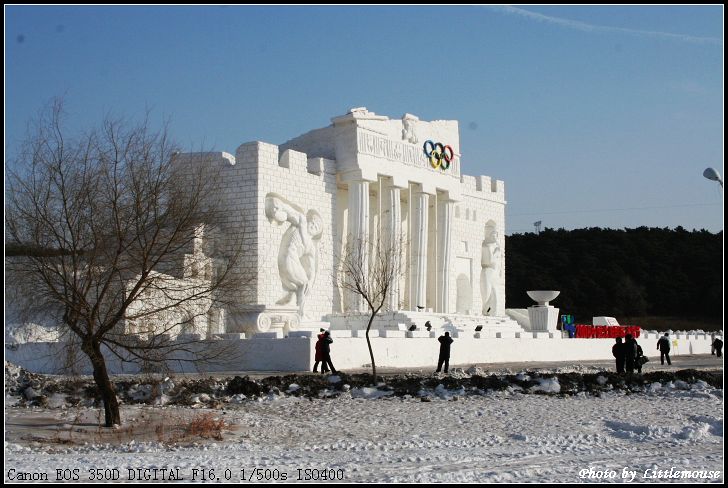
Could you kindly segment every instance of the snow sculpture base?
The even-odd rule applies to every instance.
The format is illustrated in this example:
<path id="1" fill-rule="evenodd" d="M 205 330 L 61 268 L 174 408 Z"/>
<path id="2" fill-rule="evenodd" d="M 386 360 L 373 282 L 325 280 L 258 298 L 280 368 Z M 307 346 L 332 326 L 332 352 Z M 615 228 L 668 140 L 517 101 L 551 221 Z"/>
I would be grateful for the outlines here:
<path id="1" fill-rule="evenodd" d="M 559 313 L 559 309 L 551 306 L 537 306 L 528 307 L 528 312 L 530 324 L 530 330 L 533 332 L 555 332 L 557 329 Z"/>
<path id="2" fill-rule="evenodd" d="M 297 308 L 291 307 L 268 307 L 261 305 L 257 307 L 249 307 L 241 308 L 229 314 L 229 321 L 226 328 L 226 332 L 231 333 L 243 333 L 254 334 L 281 331 L 285 334 L 299 329 L 300 325 L 300 319 Z"/>

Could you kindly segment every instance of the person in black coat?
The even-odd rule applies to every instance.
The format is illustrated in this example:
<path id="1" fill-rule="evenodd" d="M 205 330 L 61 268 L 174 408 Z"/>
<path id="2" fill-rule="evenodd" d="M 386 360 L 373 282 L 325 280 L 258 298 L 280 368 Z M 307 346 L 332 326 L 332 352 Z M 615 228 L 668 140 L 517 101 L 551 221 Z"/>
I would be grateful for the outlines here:
<path id="1" fill-rule="evenodd" d="M 450 350 L 450 346 L 454 340 L 450 337 L 449 332 L 445 332 L 444 335 L 439 337 L 438 340 L 440 343 L 440 349 L 437 368 L 436 372 L 439 373 L 441 370 L 444 362 L 444 372 L 447 373 L 449 366 Z"/>
<path id="2" fill-rule="evenodd" d="M 717 358 L 722 356 L 722 352 L 723 342 L 721 339 L 716 337 L 713 342 L 712 345 L 714 347 Z"/>
<path id="3" fill-rule="evenodd" d="M 634 337 L 630 334 L 625 335 L 624 352 L 626 371 L 629 374 L 633 374 L 635 369 L 636 363 L 637 352 L 636 343 L 633 338 Z"/>
<path id="4" fill-rule="evenodd" d="M 664 336 L 659 339 L 657 345 L 657 349 L 659 349 L 661 353 L 660 359 L 663 366 L 666 358 L 668 365 L 671 365 L 671 361 L 669 355 L 670 350 L 670 346 L 669 333 L 665 333 Z"/>
<path id="5" fill-rule="evenodd" d="M 625 351 L 623 342 L 621 337 L 617 337 L 615 345 L 613 345 L 612 350 L 614 358 L 615 356 L 617 373 L 625 373 Z"/>
<path id="6" fill-rule="evenodd" d="M 642 367 L 647 360 L 644 354 L 642 347 L 637 343 L 636 339 L 633 339 L 635 346 L 636 353 L 635 366 L 639 374 L 643 373 L 642 372 Z"/>
<path id="7" fill-rule="evenodd" d="M 333 341 L 330 336 L 330 332 L 328 330 L 324 332 L 324 336 L 322 340 L 321 349 L 323 356 L 323 363 L 322 368 L 324 368 L 328 365 L 329 368 L 333 374 L 338 374 L 332 363 L 330 355 L 330 345 Z"/>

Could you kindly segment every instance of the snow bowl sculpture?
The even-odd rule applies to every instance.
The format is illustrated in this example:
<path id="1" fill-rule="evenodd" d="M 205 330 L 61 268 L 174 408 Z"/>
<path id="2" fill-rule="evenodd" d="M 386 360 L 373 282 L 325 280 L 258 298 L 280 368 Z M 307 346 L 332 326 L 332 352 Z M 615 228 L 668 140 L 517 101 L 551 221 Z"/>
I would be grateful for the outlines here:
<path id="1" fill-rule="evenodd" d="M 528 296 L 533 300 L 536 301 L 539 306 L 549 306 L 549 301 L 554 300 L 560 293 L 560 291 L 548 290 L 537 290 L 533 291 L 527 291 Z"/>

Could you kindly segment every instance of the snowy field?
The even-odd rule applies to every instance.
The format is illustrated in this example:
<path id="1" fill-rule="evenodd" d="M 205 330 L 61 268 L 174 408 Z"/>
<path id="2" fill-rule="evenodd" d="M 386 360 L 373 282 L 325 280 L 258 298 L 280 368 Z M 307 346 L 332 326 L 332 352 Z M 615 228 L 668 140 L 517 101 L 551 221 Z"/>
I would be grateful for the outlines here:
<path id="1" fill-rule="evenodd" d="M 92 473 L 125 481 L 142 477 L 170 478 L 171 473 L 187 481 L 209 479 L 228 482 L 311 481 L 315 478 L 348 482 L 573 482 L 629 481 L 640 482 L 681 481 L 663 476 L 677 473 L 717 478 L 681 480 L 723 482 L 723 392 L 700 381 L 691 385 L 654 383 L 638 393 L 609 392 L 598 397 L 581 394 L 566 397 L 540 394 L 523 394 L 511 389 L 464 396 L 462 391 L 434 390 L 426 402 L 416 397 L 386 397 L 371 399 L 372 390 L 355 388 L 332 400 L 276 395 L 224 407 L 226 411 L 141 405 L 124 405 L 121 417 L 132 424 L 143 415 L 212 412 L 231 426 L 223 441 L 185 447 L 168 447 L 153 441 L 104 445 L 94 444 L 70 446 L 22 442 L 23 432 L 14 427 L 21 416 L 26 426 L 34 415 L 40 427 L 49 417 L 62 421 L 71 411 L 6 407 L 5 481 L 21 473 L 47 473 L 49 481 L 56 481 L 56 469 L 65 469 L 67 477 L 77 470 L 79 481 L 88 481 Z"/>

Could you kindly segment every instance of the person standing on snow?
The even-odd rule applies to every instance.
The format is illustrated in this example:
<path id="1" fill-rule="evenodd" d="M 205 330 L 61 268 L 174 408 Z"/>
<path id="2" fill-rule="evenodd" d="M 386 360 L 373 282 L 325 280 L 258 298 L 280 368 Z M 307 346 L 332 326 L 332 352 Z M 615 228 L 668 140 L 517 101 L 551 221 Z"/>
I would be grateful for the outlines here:
<path id="1" fill-rule="evenodd" d="M 320 333 L 317 337 L 318 339 L 315 345 L 315 363 L 313 368 L 313 372 L 316 373 L 318 372 L 318 366 L 319 362 L 322 362 L 321 372 L 326 373 L 329 371 L 328 366 L 324 359 L 323 349 L 324 329 L 320 329 Z"/>
<path id="2" fill-rule="evenodd" d="M 330 355 L 330 344 L 333 343 L 333 339 L 331 339 L 329 331 L 325 331 L 324 336 L 322 340 L 322 345 L 321 347 L 323 355 L 323 368 L 328 366 L 333 374 L 337 374 L 336 370 L 332 363 Z"/>
<path id="3" fill-rule="evenodd" d="M 665 333 L 664 336 L 659 339 L 657 343 L 657 348 L 661 353 L 660 359 L 663 366 L 666 357 L 668 365 L 671 365 L 671 361 L 669 355 L 670 350 L 670 346 L 669 333 Z"/>
<path id="4" fill-rule="evenodd" d="M 613 345 L 612 350 L 613 355 L 616 361 L 616 367 L 617 373 L 625 373 L 625 351 L 623 342 L 621 337 L 617 337 L 615 345 Z"/>
<path id="5" fill-rule="evenodd" d="M 628 374 L 633 374 L 636 366 L 637 354 L 637 346 L 636 342 L 631 334 L 627 334 L 625 337 L 624 351 L 625 361 L 625 369 Z"/>
<path id="6" fill-rule="evenodd" d="M 723 342 L 720 338 L 716 337 L 713 342 L 712 345 L 715 350 L 716 355 L 717 357 L 721 357 L 722 356 L 722 352 Z"/>
<path id="7" fill-rule="evenodd" d="M 440 349 L 437 368 L 436 373 L 440 372 L 444 362 L 444 372 L 447 373 L 449 368 L 450 348 L 451 343 L 452 344 L 453 340 L 450 336 L 448 331 L 444 335 L 439 337 L 438 340 L 440 343 Z"/>
<path id="8" fill-rule="evenodd" d="M 635 346 L 636 353 L 635 366 L 639 374 L 643 373 L 642 372 L 642 367 L 648 360 L 643 351 L 642 347 L 637 343 L 636 339 L 633 339 Z"/>

